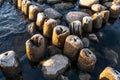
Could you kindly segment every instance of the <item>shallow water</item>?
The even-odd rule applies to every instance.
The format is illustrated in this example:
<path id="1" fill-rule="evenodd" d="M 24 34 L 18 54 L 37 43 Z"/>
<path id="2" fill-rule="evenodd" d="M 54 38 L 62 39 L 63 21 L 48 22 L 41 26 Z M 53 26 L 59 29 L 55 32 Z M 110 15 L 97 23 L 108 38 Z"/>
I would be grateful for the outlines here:
<path id="1" fill-rule="evenodd" d="M 27 59 L 25 55 L 25 42 L 30 36 L 28 32 L 27 31 L 27 26 L 29 23 L 29 21 L 26 21 L 23 17 L 23 16 L 19 10 L 18 10 L 12 5 L 7 1 L 0 7 L 0 53 L 2 53 L 9 50 L 14 50 L 17 54 L 21 60 L 23 66 L 22 69 L 22 74 L 23 80 L 46 80 L 43 76 L 40 67 L 35 69 L 34 69 L 30 67 Z M 115 23 L 110 24 L 106 24 L 100 31 L 96 33 L 99 39 L 100 40 L 98 44 L 94 43 L 91 43 L 91 51 L 92 49 L 97 57 L 97 62 L 94 70 L 90 73 L 92 77 L 91 80 L 97 80 L 98 76 L 103 69 L 107 66 L 111 66 L 120 71 L 120 37 L 119 38 L 120 30 L 120 21 L 119 19 L 114 22 Z M 79 72 L 75 69 L 73 69 L 69 71 L 66 71 L 64 75 L 68 76 L 70 79 L 71 80 L 79 80 L 78 77 L 77 72 Z M 119 57 L 117 60 L 111 58 L 113 57 L 111 53 L 109 52 L 110 50 L 115 51 L 115 58 L 116 58 L 118 54 L 118 58 Z M 0 80 L 5 80 L 5 78 L 0 70 Z M 78 6 L 77 5 L 74 9 L 74 10 L 78 10 Z M 65 13 L 67 12 L 62 12 Z"/>

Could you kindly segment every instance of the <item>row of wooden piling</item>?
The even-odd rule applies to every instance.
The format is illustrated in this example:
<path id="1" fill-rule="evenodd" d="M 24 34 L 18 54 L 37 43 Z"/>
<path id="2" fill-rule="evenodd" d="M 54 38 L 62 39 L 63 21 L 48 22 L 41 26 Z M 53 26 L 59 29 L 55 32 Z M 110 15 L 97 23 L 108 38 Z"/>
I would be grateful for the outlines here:
<path id="1" fill-rule="evenodd" d="M 83 71 L 85 72 L 89 72 L 93 70 L 96 62 L 96 57 L 93 53 L 92 51 L 87 48 L 84 48 L 82 40 L 79 37 L 77 37 L 82 35 L 82 27 L 83 25 L 83 29 L 87 32 L 92 32 L 93 26 L 98 29 L 102 27 L 102 23 L 105 22 L 105 23 L 108 21 L 109 17 L 109 11 L 107 10 L 99 12 L 101 13 L 96 13 L 92 16 L 85 16 L 83 19 L 82 24 L 81 21 L 75 21 L 71 22 L 69 28 L 61 25 L 58 25 L 56 20 L 54 19 L 48 19 L 46 15 L 44 13 L 40 12 L 41 10 L 38 5 L 34 5 L 28 0 L 13 0 L 13 2 L 27 17 L 28 15 L 29 20 L 33 21 L 37 21 L 31 25 L 29 29 L 33 36 L 29 39 L 26 42 L 26 50 L 27 58 L 32 62 L 40 62 L 43 57 L 44 59 L 46 48 L 46 42 L 44 37 L 40 34 L 36 34 L 36 29 L 40 30 L 38 31 L 43 31 L 43 35 L 48 38 L 52 39 L 52 44 L 59 48 L 63 48 L 63 54 L 68 57 L 71 61 L 74 61 L 77 57 L 78 55 L 77 63 L 78 68 Z M 12 77 L 19 73 L 21 70 L 21 65 L 19 60 L 16 56 L 16 53 L 13 51 L 9 51 L 0 55 L 0 66 L 4 74 L 8 77 Z M 115 72 L 112 68 L 109 69 L 105 69 L 101 75 L 100 76 L 100 80 L 105 80 L 101 78 L 108 76 L 107 73 L 108 72 L 110 71 L 108 79 L 112 76 L 113 80 L 120 80 L 115 78 L 119 74 L 115 74 Z M 11 65 L 9 64 L 11 60 L 14 61 Z M 35 27 L 37 24 L 37 28 Z M 70 35 L 70 34 L 74 34 L 74 35 Z M 77 35 L 79 36 L 75 36 L 75 35 Z M 78 54 L 79 52 L 79 57 Z M 10 57 L 7 56 L 12 56 Z M 3 63 L 6 62 L 5 64 Z M 114 73 L 115 75 L 113 76 Z M 104 74 L 105 73 L 107 74 Z"/>

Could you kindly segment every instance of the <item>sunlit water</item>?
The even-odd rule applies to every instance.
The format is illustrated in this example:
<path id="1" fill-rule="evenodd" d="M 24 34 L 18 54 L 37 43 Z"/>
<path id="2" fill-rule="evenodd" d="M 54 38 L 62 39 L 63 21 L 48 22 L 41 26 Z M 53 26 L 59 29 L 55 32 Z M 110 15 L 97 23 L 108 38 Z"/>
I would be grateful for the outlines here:
<path id="1" fill-rule="evenodd" d="M 23 66 L 22 69 L 23 80 L 45 80 L 41 71 L 41 68 L 32 69 L 29 65 L 26 56 L 24 56 L 25 52 L 25 42 L 30 36 L 27 31 L 27 26 L 29 22 L 24 20 L 22 15 L 19 10 L 18 10 L 12 5 L 8 2 L 5 2 L 0 9 L 0 53 L 2 53 L 8 50 L 14 50 L 17 54 L 21 60 Z M 116 56 L 120 57 L 120 20 L 118 19 L 112 24 L 106 24 L 100 31 L 96 33 L 99 39 L 100 40 L 98 44 L 92 43 L 91 44 L 91 51 L 92 49 L 97 57 L 97 62 L 95 68 L 92 73 L 90 73 L 92 77 L 91 80 L 97 80 L 98 76 L 103 69 L 107 66 L 110 66 L 115 68 L 120 71 L 120 58 L 118 58 L 118 60 L 111 59 L 112 55 L 105 51 L 109 51 L 111 50 L 116 52 Z M 66 71 L 64 75 L 68 76 L 70 79 L 71 80 L 79 80 L 78 75 L 76 69 L 72 69 L 71 71 Z M 5 78 L 0 70 L 0 80 L 5 80 Z M 78 6 L 77 5 L 75 9 L 74 7 L 74 10 L 77 10 Z"/>

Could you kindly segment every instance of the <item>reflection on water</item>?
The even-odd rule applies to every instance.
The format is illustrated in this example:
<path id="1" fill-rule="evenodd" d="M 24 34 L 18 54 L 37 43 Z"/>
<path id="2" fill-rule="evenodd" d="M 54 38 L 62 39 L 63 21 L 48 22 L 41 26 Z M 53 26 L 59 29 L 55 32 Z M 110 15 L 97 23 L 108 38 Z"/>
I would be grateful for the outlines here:
<path id="1" fill-rule="evenodd" d="M 21 59 L 23 67 L 22 69 L 23 75 L 23 80 L 46 80 L 43 76 L 42 72 L 41 71 L 40 67 L 35 69 L 33 69 L 30 67 L 27 59 L 26 56 L 22 56 L 25 54 L 25 42 L 30 36 L 27 32 L 27 26 L 29 22 L 28 21 L 24 21 L 23 18 L 22 14 L 13 6 L 8 2 L 5 2 L 4 5 L 3 4 L 1 8 L 0 6 L 0 53 L 4 52 L 8 50 L 14 50 L 18 55 Z M 97 44 L 91 43 L 91 50 L 93 50 L 94 51 L 96 56 L 97 56 L 97 63 L 94 70 L 91 74 L 92 75 L 92 79 L 90 80 L 97 80 L 97 78 L 101 71 L 108 65 L 113 67 L 117 69 L 118 70 L 120 70 L 120 36 L 119 38 L 120 32 L 120 20 L 116 20 L 113 25 L 105 25 L 105 27 L 98 32 L 96 33 L 99 38 L 100 42 Z M 64 74 L 70 78 L 70 80 L 79 80 L 76 72 L 78 72 L 75 70 L 70 70 L 72 71 L 68 71 Z M 3 77 L 1 70 L 0 72 L 0 80 L 5 80 L 4 75 Z M 114 57 L 113 57 L 112 53 L 114 52 Z M 114 60 L 116 64 L 112 64 L 114 63 Z M 119 59 L 114 59 L 117 58 Z M 109 58 L 110 56 L 110 60 Z M 113 58 L 111 58 L 112 56 Z"/>

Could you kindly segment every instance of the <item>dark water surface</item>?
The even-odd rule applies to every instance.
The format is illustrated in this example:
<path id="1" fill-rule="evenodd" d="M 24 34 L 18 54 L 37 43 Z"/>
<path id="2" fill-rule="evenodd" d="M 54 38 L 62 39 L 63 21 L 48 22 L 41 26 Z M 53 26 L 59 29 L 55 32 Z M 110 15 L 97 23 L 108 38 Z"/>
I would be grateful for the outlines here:
<path id="1" fill-rule="evenodd" d="M 29 22 L 30 21 L 25 21 L 22 14 L 21 14 L 19 10 L 18 10 L 12 5 L 8 2 L 6 1 L 0 8 L 0 53 L 6 52 L 6 51 L 10 50 L 14 50 L 17 54 L 21 60 L 23 66 L 22 70 L 23 80 L 46 80 L 43 76 L 40 67 L 35 69 L 33 69 L 29 66 L 28 61 L 25 55 L 25 42 L 30 36 L 27 31 L 27 26 Z M 120 21 L 118 18 L 114 23 L 110 24 L 106 24 L 100 31 L 96 33 L 99 39 L 100 40 L 98 44 L 92 43 L 91 42 L 91 47 L 90 49 L 94 52 L 97 57 L 97 62 L 95 68 L 92 73 L 90 73 L 92 77 L 91 80 L 97 80 L 98 76 L 103 69 L 107 66 L 109 66 L 113 67 L 119 71 L 120 71 Z M 76 68 L 71 70 L 64 73 L 66 74 L 63 74 L 67 76 L 71 79 L 69 80 L 79 80 L 78 77 Z M 5 78 L 3 75 L 1 71 L 0 72 L 0 80 L 5 80 Z M 73 9 L 76 10 L 77 10 L 78 6 L 77 6 Z"/>

